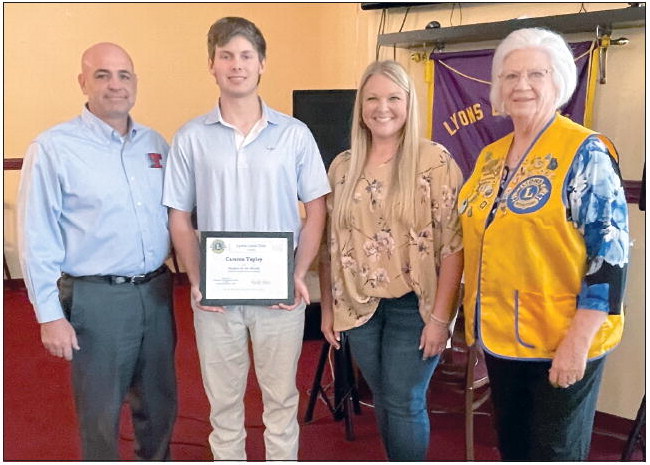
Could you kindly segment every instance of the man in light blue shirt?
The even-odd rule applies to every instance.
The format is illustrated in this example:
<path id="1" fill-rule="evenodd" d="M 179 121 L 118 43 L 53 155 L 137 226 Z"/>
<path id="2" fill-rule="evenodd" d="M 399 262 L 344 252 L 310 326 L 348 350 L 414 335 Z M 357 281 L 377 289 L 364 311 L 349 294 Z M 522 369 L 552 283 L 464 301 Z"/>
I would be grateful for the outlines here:
<path id="1" fill-rule="evenodd" d="M 135 102 L 137 82 L 131 59 L 121 47 L 110 43 L 99 43 L 84 51 L 79 83 L 88 101 L 80 116 L 45 131 L 31 144 L 25 156 L 19 189 L 18 210 L 20 260 L 26 286 L 40 326 L 42 343 L 51 354 L 72 361 L 72 382 L 81 435 L 84 460 L 119 460 L 118 433 L 121 406 L 125 399 L 129 399 L 134 421 L 136 456 L 146 460 L 169 459 L 169 444 L 176 414 L 176 386 L 174 360 L 175 330 L 173 314 L 171 273 L 164 264 L 170 246 L 166 210 L 162 203 L 163 170 L 169 146 L 158 133 L 133 121 L 128 114 Z"/>
<path id="2" fill-rule="evenodd" d="M 249 369 L 249 340 L 252 346 L 256 375 L 261 388 L 264 406 L 266 460 L 297 460 L 299 431 L 297 417 L 299 395 L 295 383 L 297 364 L 302 345 L 305 307 L 310 295 L 303 279 L 318 250 L 325 223 L 326 208 L 324 197 L 330 190 L 328 179 L 316 144 L 307 127 L 300 121 L 266 107 L 258 95 L 258 85 L 265 66 L 266 43 L 259 29 L 247 19 L 228 17 L 215 22 L 208 33 L 208 54 L 211 72 L 220 88 L 220 101 L 213 111 L 188 122 L 174 137 L 165 178 L 163 203 L 170 207 L 170 228 L 175 249 L 187 272 L 190 283 L 197 343 L 204 385 L 211 405 L 210 419 L 213 429 L 208 440 L 215 460 L 245 460 L 244 396 Z M 294 274 L 295 305 L 208 307 L 201 305 L 198 244 L 190 214 L 196 206 L 198 230 L 206 231 L 294 232 L 295 265 Z M 298 201 L 304 202 L 306 218 L 302 224 Z"/>

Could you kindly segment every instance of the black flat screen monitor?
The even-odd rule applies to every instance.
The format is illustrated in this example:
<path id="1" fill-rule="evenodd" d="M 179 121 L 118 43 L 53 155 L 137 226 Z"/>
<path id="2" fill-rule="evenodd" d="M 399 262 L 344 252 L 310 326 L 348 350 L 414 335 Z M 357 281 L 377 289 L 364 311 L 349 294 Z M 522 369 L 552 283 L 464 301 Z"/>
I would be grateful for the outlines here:
<path id="1" fill-rule="evenodd" d="M 293 116 L 306 124 L 312 132 L 320 150 L 326 169 L 327 169 L 336 155 L 350 147 L 350 134 L 351 120 L 356 92 L 356 89 L 341 89 L 337 90 L 293 90 Z"/>

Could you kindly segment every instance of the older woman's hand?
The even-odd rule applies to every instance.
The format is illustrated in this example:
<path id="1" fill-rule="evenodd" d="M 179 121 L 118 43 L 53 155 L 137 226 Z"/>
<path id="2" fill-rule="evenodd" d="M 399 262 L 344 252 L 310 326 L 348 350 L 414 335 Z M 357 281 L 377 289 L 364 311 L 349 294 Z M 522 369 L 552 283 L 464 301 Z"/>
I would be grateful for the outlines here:
<path id="1" fill-rule="evenodd" d="M 589 349 L 596 333 L 606 319 L 607 313 L 602 311 L 586 309 L 578 309 L 564 338 L 557 348 L 549 373 L 549 381 L 554 387 L 567 388 L 579 381 L 583 378 L 586 366 Z"/>
<path id="2" fill-rule="evenodd" d="M 551 367 L 549 371 L 549 381 L 553 387 L 567 388 L 579 381 L 583 378 L 585 371 L 589 345 L 582 343 L 571 337 L 565 337 L 559 346 L 553 359 Z"/>

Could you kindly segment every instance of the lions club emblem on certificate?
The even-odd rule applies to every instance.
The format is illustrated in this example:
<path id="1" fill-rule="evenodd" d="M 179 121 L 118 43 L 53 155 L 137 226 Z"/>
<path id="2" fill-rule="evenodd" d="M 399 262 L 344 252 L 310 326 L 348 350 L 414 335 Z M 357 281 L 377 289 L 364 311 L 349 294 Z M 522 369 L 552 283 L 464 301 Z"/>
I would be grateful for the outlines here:
<path id="1" fill-rule="evenodd" d="M 212 252 L 219 254 L 223 253 L 225 249 L 225 242 L 219 239 L 215 239 L 212 243 L 211 248 Z"/>

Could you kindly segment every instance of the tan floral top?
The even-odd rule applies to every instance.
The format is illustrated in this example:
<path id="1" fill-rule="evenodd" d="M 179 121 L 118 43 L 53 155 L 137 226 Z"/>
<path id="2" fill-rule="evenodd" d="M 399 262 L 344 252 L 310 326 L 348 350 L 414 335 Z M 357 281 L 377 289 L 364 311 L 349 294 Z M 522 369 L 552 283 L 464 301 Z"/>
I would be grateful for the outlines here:
<path id="1" fill-rule="evenodd" d="M 332 274 L 332 288 L 334 300 L 334 330 L 341 331 L 362 325 L 374 314 L 381 298 L 397 298 L 413 290 L 419 296 L 420 313 L 424 321 L 428 320 L 434 301 L 441 259 L 462 249 L 462 237 L 456 206 L 457 196 L 463 182 L 462 173 L 445 148 L 434 142 L 423 140 L 420 145 L 420 154 L 416 198 L 417 205 L 425 210 L 420 217 L 420 224 L 389 224 L 385 218 L 384 202 L 394 166 L 394 160 L 365 170 L 358 183 L 353 202 L 353 224 L 351 228 L 342 230 L 332 227 L 331 219 L 334 197 L 340 194 L 350 160 L 350 152 L 339 153 L 328 169 L 332 192 L 327 199 L 329 215 L 328 234 Z"/>

